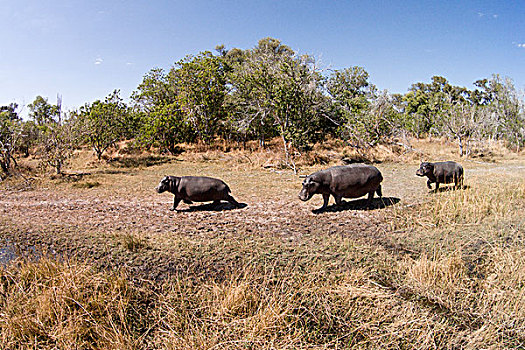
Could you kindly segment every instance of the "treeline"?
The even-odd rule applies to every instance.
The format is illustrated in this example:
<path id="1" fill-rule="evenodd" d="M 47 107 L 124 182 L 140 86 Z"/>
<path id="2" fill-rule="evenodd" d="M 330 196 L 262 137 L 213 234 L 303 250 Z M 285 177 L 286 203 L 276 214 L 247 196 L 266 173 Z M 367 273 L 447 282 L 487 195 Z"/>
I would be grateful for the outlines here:
<path id="1" fill-rule="evenodd" d="M 149 71 L 132 95 L 129 104 L 124 103 L 117 89 L 102 101 L 98 100 L 69 112 L 62 112 L 59 100 L 55 106 L 39 95 L 28 107 L 30 120 L 24 121 L 18 116 L 16 104 L 0 107 L 0 165 L 6 175 L 16 163 L 15 152 L 28 155 L 31 149 L 40 154 L 44 165 L 53 167 L 59 173 L 74 147 L 89 144 L 100 159 L 106 150 L 120 140 L 133 139 L 140 147 L 155 148 L 162 152 L 175 152 L 179 143 L 198 143 L 210 145 L 218 139 L 245 145 L 247 141 L 256 141 L 264 148 L 267 140 L 278 137 L 282 140 L 285 162 L 292 165 L 294 156 L 329 137 L 340 139 L 359 149 L 366 149 L 378 143 L 409 136 L 445 136 L 457 140 L 461 155 L 469 155 L 468 143 L 473 140 L 504 140 L 509 147 L 519 150 L 525 142 L 525 122 L 524 101 L 510 79 L 497 75 L 476 81 L 473 90 L 450 84 L 445 77 L 434 76 L 429 83 L 418 82 L 412 85 L 406 94 L 393 94 L 380 90 L 369 81 L 369 76 L 364 68 L 355 66 L 339 70 L 322 70 L 311 55 L 299 55 L 275 38 L 264 38 L 252 49 L 228 49 L 219 45 L 214 53 L 207 51 L 179 60 L 168 71 L 158 68 Z"/>

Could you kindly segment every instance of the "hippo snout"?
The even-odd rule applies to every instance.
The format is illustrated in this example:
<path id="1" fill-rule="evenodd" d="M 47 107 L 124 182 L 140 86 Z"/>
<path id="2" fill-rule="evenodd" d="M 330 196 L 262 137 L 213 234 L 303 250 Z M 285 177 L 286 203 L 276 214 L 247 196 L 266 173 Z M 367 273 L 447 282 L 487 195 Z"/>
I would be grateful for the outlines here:
<path id="1" fill-rule="evenodd" d="M 304 190 L 302 190 L 299 194 L 298 196 L 301 201 L 308 201 L 313 195 Z"/>
<path id="2" fill-rule="evenodd" d="M 416 173 L 417 176 L 424 176 L 425 174 L 424 175 L 424 170 L 420 168 L 420 169 L 417 170 Z"/>
<path id="3" fill-rule="evenodd" d="M 166 191 L 167 190 L 165 185 L 164 187 L 162 184 L 160 185 L 159 185 L 155 187 L 155 191 L 158 193 L 162 193 Z"/>

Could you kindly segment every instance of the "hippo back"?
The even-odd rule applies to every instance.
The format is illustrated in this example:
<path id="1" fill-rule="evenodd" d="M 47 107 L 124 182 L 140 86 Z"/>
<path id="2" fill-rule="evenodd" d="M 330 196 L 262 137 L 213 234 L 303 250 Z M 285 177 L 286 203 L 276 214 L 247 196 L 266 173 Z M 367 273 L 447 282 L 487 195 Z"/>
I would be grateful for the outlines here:
<path id="1" fill-rule="evenodd" d="M 439 182 L 444 183 L 449 183 L 454 181 L 454 179 L 462 179 L 463 175 L 463 168 L 460 164 L 453 161 L 447 161 L 445 162 L 440 162 L 432 163 L 434 166 L 434 176 Z"/>
<path id="2" fill-rule="evenodd" d="M 452 161 L 446 161 L 442 162 L 436 162 L 431 164 L 433 164 L 435 169 L 441 172 L 451 173 L 455 172 L 457 173 L 461 173 L 463 172 L 463 168 L 459 163 Z"/>
<path id="3" fill-rule="evenodd" d="M 355 198 L 360 197 L 368 193 L 376 190 L 380 185 L 383 178 L 379 170 L 373 166 L 362 164 L 353 164 L 346 166 L 338 166 L 327 169 L 331 174 L 331 181 L 330 188 L 332 193 L 348 198 Z"/>
<path id="4" fill-rule="evenodd" d="M 208 177 L 192 176 L 185 176 L 181 178 L 178 189 L 184 199 L 185 198 L 194 201 L 208 201 L 225 199 L 230 192 L 228 185 L 222 181 L 222 180 Z"/>

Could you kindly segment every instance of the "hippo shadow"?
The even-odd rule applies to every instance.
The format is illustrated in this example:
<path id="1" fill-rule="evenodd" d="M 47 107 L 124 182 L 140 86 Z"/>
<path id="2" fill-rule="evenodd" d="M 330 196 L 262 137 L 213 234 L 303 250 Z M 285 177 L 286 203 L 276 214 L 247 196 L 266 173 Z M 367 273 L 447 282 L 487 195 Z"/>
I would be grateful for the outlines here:
<path id="1" fill-rule="evenodd" d="M 222 202 L 219 204 L 209 203 L 191 206 L 189 208 L 185 209 L 176 209 L 176 212 L 187 212 L 210 211 L 227 211 L 237 209 L 242 209 L 247 207 L 248 205 L 245 203 L 239 203 L 239 207 L 236 206 L 231 203 L 227 202 Z"/>
<path id="2" fill-rule="evenodd" d="M 350 201 L 345 201 L 343 200 L 341 205 L 339 206 L 335 204 L 329 206 L 323 210 L 317 209 L 311 211 L 316 214 L 324 212 L 339 212 L 349 210 L 373 210 L 382 209 L 393 205 L 399 202 L 401 198 L 393 197 L 383 197 L 381 198 L 376 198 L 372 199 L 370 206 L 368 206 L 368 199 L 364 198 Z"/>
<path id="3" fill-rule="evenodd" d="M 440 187 L 436 190 L 437 189 L 430 190 L 429 193 L 441 193 L 446 192 L 459 190 L 463 190 L 470 189 L 470 186 L 466 185 L 461 186 L 457 188 L 453 185 L 449 185 L 451 186 L 444 186 Z"/>

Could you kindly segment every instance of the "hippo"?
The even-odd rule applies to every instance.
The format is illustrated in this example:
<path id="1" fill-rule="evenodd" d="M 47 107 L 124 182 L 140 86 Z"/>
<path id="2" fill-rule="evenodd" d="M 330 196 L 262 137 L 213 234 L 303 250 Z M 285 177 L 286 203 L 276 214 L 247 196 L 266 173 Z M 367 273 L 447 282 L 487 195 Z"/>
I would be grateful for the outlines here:
<path id="1" fill-rule="evenodd" d="M 337 206 L 342 205 L 342 198 L 358 198 L 368 193 L 368 201 L 367 205 L 370 206 L 375 192 L 382 198 L 381 185 L 383 178 L 381 172 L 374 166 L 362 164 L 354 164 L 345 166 L 336 166 L 323 170 L 319 171 L 307 176 L 302 183 L 302 189 L 299 194 L 299 198 L 303 201 L 307 201 L 315 194 L 322 194 L 324 200 L 323 205 L 318 211 L 324 210 L 327 206 L 330 195 L 333 195 Z"/>
<path id="2" fill-rule="evenodd" d="M 444 162 L 437 162 L 433 163 L 429 162 L 422 162 L 419 169 L 415 172 L 417 176 L 428 176 L 427 187 L 432 190 L 431 184 L 436 183 L 435 191 L 437 191 L 439 187 L 440 183 L 448 184 L 454 182 L 456 189 L 463 185 L 463 175 L 464 171 L 461 165 L 453 161 L 448 161 Z"/>
<path id="3" fill-rule="evenodd" d="M 227 201 L 239 209 L 241 206 L 230 194 L 230 188 L 226 183 L 219 179 L 209 177 L 193 176 L 185 176 L 181 177 L 171 176 L 165 176 L 160 182 L 158 186 L 155 188 L 156 192 L 161 193 L 167 191 L 174 194 L 174 200 L 173 207 L 169 210 L 175 210 L 181 200 L 187 204 L 191 204 L 194 202 L 201 202 L 212 201 L 215 205 L 219 204 L 221 200 Z"/>

